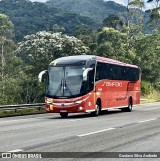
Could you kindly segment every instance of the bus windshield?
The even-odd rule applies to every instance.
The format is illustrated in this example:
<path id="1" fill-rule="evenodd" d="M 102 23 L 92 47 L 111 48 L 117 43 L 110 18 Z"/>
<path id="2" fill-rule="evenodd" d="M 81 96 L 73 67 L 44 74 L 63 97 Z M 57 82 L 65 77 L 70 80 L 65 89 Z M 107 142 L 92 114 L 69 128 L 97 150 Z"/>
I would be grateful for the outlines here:
<path id="1" fill-rule="evenodd" d="M 47 95 L 58 97 L 65 97 L 69 96 L 80 95 L 80 94 L 85 92 L 85 88 L 83 86 L 83 71 L 85 70 L 85 66 L 63 66 L 59 67 L 49 67 L 48 74 L 48 82 Z"/>

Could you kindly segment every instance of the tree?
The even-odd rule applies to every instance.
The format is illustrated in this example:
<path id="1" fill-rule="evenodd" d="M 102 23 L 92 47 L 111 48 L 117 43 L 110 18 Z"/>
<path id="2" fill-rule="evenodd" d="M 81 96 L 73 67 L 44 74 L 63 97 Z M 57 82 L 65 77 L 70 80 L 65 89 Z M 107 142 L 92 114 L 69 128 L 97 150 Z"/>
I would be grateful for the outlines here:
<path id="1" fill-rule="evenodd" d="M 4 77 L 3 80 L 0 81 L 0 104 L 13 104 L 24 103 L 25 101 L 25 96 L 23 96 L 24 90 L 24 86 L 23 86 L 28 78 L 27 77 L 24 71 L 24 68 L 25 66 L 20 58 L 16 57 L 13 51 L 15 49 L 6 50 L 8 51 L 7 57 L 8 57 L 5 61 L 4 71 L 5 71 Z"/>
<path id="2" fill-rule="evenodd" d="M 13 23 L 9 20 L 8 16 L 7 16 L 4 14 L 0 14 L 0 36 L 2 36 L 6 38 L 7 39 L 11 39 L 13 36 L 13 27 L 14 27 Z"/>
<path id="3" fill-rule="evenodd" d="M 156 30 L 160 32 L 160 1 L 158 0 L 148 0 L 147 3 L 152 4 L 152 9 L 146 10 L 148 11 L 145 11 L 150 13 L 150 19 L 148 23 L 149 25 L 153 26 Z"/>
<path id="4" fill-rule="evenodd" d="M 127 50 L 128 54 L 132 49 L 133 51 L 133 41 L 135 41 L 137 37 L 142 30 L 144 16 L 143 12 L 144 6 L 144 2 L 141 0 L 132 0 L 130 1 L 128 0 L 127 7 L 127 15 L 124 15 L 125 18 L 127 22 L 126 24 L 127 24 L 126 28 L 127 38 Z"/>
<path id="5" fill-rule="evenodd" d="M 87 54 L 90 52 L 89 48 L 84 45 L 81 40 L 78 39 L 72 36 L 68 36 L 64 34 L 60 33 L 52 33 L 44 31 L 42 31 L 35 34 L 25 36 L 23 41 L 19 43 L 18 47 L 16 51 L 17 56 L 21 58 L 25 64 L 24 72 L 27 74 L 28 80 L 26 78 L 26 80 L 23 85 L 24 87 L 24 93 L 23 98 L 25 94 L 28 98 L 28 102 L 34 102 L 41 99 L 43 97 L 44 93 L 44 86 L 38 84 L 38 80 L 37 77 L 39 72 L 45 69 L 47 69 L 49 63 L 55 59 L 64 56 L 74 55 Z"/>
<path id="6" fill-rule="evenodd" d="M 8 51 L 6 50 L 10 49 L 9 50 L 13 47 L 13 43 L 11 39 L 13 36 L 13 24 L 6 15 L 2 14 L 0 14 L 0 42 L 1 58 L 1 81 L 4 82 L 4 76 L 5 72 L 4 74 L 5 69 L 4 71 L 5 65 L 5 60 L 7 57 Z M 2 96 L 4 93 L 4 84 L 2 84 Z"/>
<path id="7" fill-rule="evenodd" d="M 135 53 L 133 51 L 129 53 L 127 53 L 127 35 L 126 33 L 122 33 L 119 31 L 112 28 L 104 27 L 100 33 L 99 33 L 97 41 L 98 45 L 97 52 L 98 55 L 107 57 L 121 61 L 128 63 L 132 63 L 135 57 Z"/>
<path id="8" fill-rule="evenodd" d="M 123 20 L 122 19 L 121 20 L 119 16 L 112 14 L 110 15 L 105 19 L 103 21 L 103 26 L 110 27 L 114 28 L 114 29 L 118 30 L 122 29 L 122 28 L 124 24 Z"/>
<path id="9" fill-rule="evenodd" d="M 158 34 L 155 34 L 151 35 L 145 35 L 140 38 L 135 42 L 136 62 L 133 62 L 140 66 L 142 70 L 142 79 L 154 83 L 152 84 L 156 84 L 160 82 L 160 72 L 159 68 L 160 60 L 160 45 L 159 47 L 160 41 L 160 35 Z"/>
<path id="10" fill-rule="evenodd" d="M 135 34 L 139 33 L 140 30 L 141 32 L 143 23 L 144 16 L 143 9 L 145 8 L 144 1 L 140 0 L 132 0 L 130 1 L 128 0 L 127 9 L 127 25 L 129 29 L 129 31 L 130 29 L 132 33 L 133 31 L 132 37 L 134 33 Z"/>
<path id="11" fill-rule="evenodd" d="M 53 27 L 53 33 L 60 32 L 62 32 L 62 34 L 65 30 L 65 28 L 61 26 L 57 25 L 59 24 L 54 24 Z"/>
<path id="12" fill-rule="evenodd" d="M 34 74 L 38 74 L 41 70 L 46 69 L 48 65 L 51 61 L 55 59 L 63 56 L 74 55 L 86 54 L 90 52 L 88 47 L 85 46 L 82 42 L 82 41 L 72 36 L 68 36 L 64 34 L 58 33 L 50 33 L 45 31 L 41 31 L 34 34 L 25 36 L 23 41 L 19 43 L 19 45 L 16 51 L 17 55 L 22 58 L 22 59 L 26 64 L 30 65 L 31 70 Z"/>
<path id="13" fill-rule="evenodd" d="M 82 24 L 78 26 L 77 27 L 75 31 L 75 35 L 74 33 L 75 37 L 76 37 L 81 40 L 84 44 L 90 48 L 92 54 L 95 54 L 95 51 L 97 47 L 97 39 L 98 31 L 89 29 L 86 25 Z"/>
<path id="14" fill-rule="evenodd" d="M 23 88 L 22 84 L 24 83 L 24 79 L 26 76 L 24 72 L 23 71 L 24 65 L 21 59 L 16 56 L 14 52 L 14 51 L 16 47 L 12 39 L 14 35 L 13 32 L 13 24 L 6 15 L 2 14 L 0 14 L 0 46 L 1 56 L 0 69 L 1 73 L 0 86 L 0 104 L 8 104 L 21 103 L 25 100 L 22 98 Z"/>

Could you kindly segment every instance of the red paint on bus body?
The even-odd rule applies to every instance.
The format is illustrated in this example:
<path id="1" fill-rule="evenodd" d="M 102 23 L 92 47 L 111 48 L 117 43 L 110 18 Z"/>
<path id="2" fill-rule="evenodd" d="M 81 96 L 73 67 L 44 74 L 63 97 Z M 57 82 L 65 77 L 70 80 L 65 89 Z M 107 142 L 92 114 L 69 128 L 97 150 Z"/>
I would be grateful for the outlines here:
<path id="1" fill-rule="evenodd" d="M 63 112 L 72 113 L 87 112 L 91 112 L 95 110 L 97 100 L 100 99 L 101 101 L 101 110 L 106 109 L 127 107 L 128 106 L 129 98 L 132 98 L 132 105 L 135 105 L 140 103 L 140 78 L 139 76 L 139 80 L 134 82 L 130 81 L 122 80 L 100 80 L 94 83 L 94 89 L 86 95 L 74 98 L 55 99 L 46 97 L 45 99 L 46 105 L 46 112 L 51 113 L 58 113 Z M 104 63 L 117 65 L 127 67 L 138 68 L 137 66 L 129 64 L 127 64 L 114 60 L 106 58 L 104 58 L 96 56 L 96 61 L 98 62 L 102 62 Z"/>

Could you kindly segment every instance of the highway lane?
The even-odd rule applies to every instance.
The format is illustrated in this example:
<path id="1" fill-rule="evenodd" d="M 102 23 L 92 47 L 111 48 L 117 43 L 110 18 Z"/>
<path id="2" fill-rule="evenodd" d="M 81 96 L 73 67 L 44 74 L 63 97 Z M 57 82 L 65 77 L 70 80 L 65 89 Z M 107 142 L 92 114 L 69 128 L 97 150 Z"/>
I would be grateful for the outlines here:
<path id="1" fill-rule="evenodd" d="M 0 151 L 7 151 L 40 152 L 59 152 L 63 151 L 72 152 L 86 152 L 84 151 L 93 152 L 97 151 L 108 152 L 117 152 L 115 151 L 124 152 L 133 152 L 147 151 L 160 152 L 160 144 L 159 146 L 160 138 L 160 102 L 145 104 L 134 107 L 132 112 L 128 113 L 117 110 L 112 110 L 104 113 L 98 117 L 91 117 L 87 114 L 70 114 L 67 119 L 61 119 L 58 114 L 47 114 L 24 116 L 5 118 L 0 118 Z"/>

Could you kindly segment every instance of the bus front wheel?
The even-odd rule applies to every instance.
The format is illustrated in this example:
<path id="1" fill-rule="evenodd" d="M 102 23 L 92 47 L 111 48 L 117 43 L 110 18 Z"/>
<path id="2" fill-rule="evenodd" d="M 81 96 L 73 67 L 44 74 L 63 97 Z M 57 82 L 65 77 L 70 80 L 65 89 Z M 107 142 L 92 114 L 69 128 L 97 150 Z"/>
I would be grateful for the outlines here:
<path id="1" fill-rule="evenodd" d="M 63 114 L 61 111 L 60 116 L 63 118 L 67 118 L 68 114 L 67 112 L 63 112 Z"/>
<path id="2" fill-rule="evenodd" d="M 100 103 L 98 101 L 96 104 L 96 108 L 94 112 L 91 113 L 92 116 L 98 116 L 100 114 L 101 106 L 100 108 Z"/>

